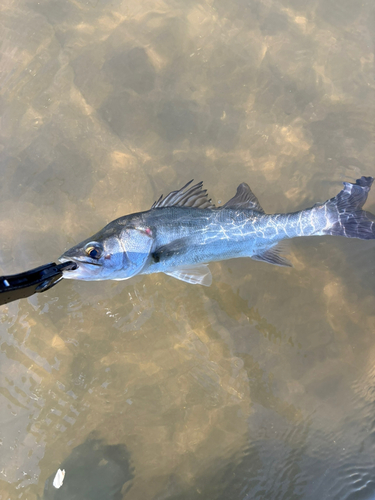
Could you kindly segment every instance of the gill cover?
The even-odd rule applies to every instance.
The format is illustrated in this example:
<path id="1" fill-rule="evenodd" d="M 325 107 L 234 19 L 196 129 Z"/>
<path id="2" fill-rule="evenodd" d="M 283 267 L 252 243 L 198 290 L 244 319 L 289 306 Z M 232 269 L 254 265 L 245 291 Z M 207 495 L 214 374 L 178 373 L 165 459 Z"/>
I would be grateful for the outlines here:
<path id="1" fill-rule="evenodd" d="M 153 243 L 152 233 L 150 229 L 130 228 L 125 228 L 121 233 L 121 242 L 124 252 L 123 270 L 118 277 L 111 278 L 117 280 L 123 280 L 139 274 L 145 265 L 150 255 L 151 248 Z"/>

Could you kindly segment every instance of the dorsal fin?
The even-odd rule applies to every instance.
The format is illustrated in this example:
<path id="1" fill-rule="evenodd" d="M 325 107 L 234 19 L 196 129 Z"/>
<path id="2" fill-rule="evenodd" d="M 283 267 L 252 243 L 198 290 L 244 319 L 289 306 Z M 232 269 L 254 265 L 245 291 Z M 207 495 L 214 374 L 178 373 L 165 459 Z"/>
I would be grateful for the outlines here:
<path id="1" fill-rule="evenodd" d="M 186 188 L 194 181 L 192 180 L 177 191 L 173 191 L 163 198 L 163 194 L 152 206 L 151 209 L 155 208 L 176 206 L 183 207 L 208 208 L 214 207 L 214 205 L 207 196 L 207 190 L 202 189 L 203 183 L 202 181 L 186 190 Z"/>
<path id="2" fill-rule="evenodd" d="M 237 189 L 236 195 L 227 202 L 222 208 L 243 208 L 255 210 L 259 212 L 264 213 L 264 211 L 259 202 L 257 198 L 246 183 L 241 183 Z"/>

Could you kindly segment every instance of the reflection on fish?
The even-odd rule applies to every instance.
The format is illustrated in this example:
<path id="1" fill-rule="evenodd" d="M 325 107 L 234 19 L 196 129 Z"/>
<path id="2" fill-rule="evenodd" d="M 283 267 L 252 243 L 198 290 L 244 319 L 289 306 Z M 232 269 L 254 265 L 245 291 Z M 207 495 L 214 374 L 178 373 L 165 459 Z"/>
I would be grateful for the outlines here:
<path id="1" fill-rule="evenodd" d="M 282 266 L 291 266 L 281 254 L 279 243 L 283 240 L 303 236 L 336 235 L 352 238 L 375 239 L 375 215 L 362 210 L 373 181 L 373 177 L 361 177 L 355 184 L 344 182 L 344 188 L 336 197 L 307 209 L 287 214 L 266 214 L 247 184 L 243 183 L 238 187 L 236 195 L 223 206 L 219 208 L 213 206 L 201 184 L 190 187 L 191 181 L 182 188 L 155 202 L 150 210 L 122 217 L 110 223 L 97 233 L 64 253 L 60 258 L 60 262 L 73 261 L 79 266 L 74 270 L 64 272 L 64 278 L 84 280 L 124 280 L 136 275 L 161 272 L 192 284 L 210 285 L 213 279 L 206 263 L 240 257 L 246 257 Z"/>

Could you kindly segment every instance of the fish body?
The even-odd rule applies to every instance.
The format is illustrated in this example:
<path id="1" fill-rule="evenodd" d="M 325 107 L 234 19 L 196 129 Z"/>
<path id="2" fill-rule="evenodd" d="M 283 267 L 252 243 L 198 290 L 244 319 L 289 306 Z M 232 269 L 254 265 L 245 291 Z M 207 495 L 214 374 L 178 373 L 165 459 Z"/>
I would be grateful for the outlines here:
<path id="1" fill-rule="evenodd" d="M 64 272 L 64 278 L 87 280 L 123 280 L 139 274 L 148 274 L 162 272 L 189 283 L 210 285 L 212 280 L 207 263 L 241 257 L 247 257 L 282 266 L 290 266 L 289 262 L 282 256 L 279 244 L 282 240 L 303 236 L 336 235 L 366 239 L 375 239 L 375 215 L 362 210 L 373 181 L 373 177 L 363 177 L 354 184 L 344 182 L 344 188 L 336 197 L 308 209 L 286 214 L 266 214 L 248 185 L 243 183 L 238 187 L 236 195 L 222 207 L 213 207 L 201 183 L 189 188 L 190 183 L 155 202 L 150 210 L 125 216 L 111 222 L 96 234 L 64 253 L 59 260 L 63 262 L 70 260 L 77 264 L 77 269 Z"/>

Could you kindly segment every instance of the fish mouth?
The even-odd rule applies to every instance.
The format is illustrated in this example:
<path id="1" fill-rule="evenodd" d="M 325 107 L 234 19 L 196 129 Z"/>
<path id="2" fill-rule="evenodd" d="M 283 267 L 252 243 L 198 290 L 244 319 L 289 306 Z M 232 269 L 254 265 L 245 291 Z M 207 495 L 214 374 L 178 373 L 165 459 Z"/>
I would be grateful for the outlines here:
<path id="1" fill-rule="evenodd" d="M 101 264 L 95 262 L 89 261 L 88 261 L 75 257 L 68 258 L 64 257 L 60 257 L 59 260 L 62 263 L 68 262 L 72 262 L 78 266 L 78 268 L 80 264 L 89 265 L 100 267 L 101 267 Z M 73 270 L 77 269 L 75 268 L 71 269 Z M 69 270 L 70 269 L 66 270 L 69 271 Z"/>
<path id="2" fill-rule="evenodd" d="M 74 267 L 69 268 L 63 271 L 63 278 L 67 279 L 76 280 L 80 280 L 89 281 L 101 279 L 102 267 L 99 263 L 94 263 L 84 259 L 77 257 L 63 256 L 58 259 L 62 263 L 70 262 Z"/>
<path id="3" fill-rule="evenodd" d="M 61 262 L 58 266 L 59 270 L 62 271 L 73 271 L 77 269 L 78 267 L 77 263 L 71 260 L 65 259 L 62 261 Z"/>

